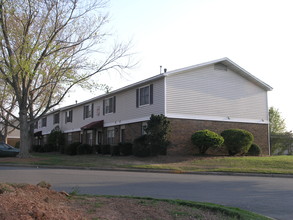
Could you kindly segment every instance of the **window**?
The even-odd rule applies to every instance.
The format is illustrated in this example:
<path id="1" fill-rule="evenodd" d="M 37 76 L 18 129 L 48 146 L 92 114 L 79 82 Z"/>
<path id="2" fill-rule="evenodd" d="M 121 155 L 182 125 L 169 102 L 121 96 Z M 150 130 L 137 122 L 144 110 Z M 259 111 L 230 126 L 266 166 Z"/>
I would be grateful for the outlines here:
<path id="1" fill-rule="evenodd" d="M 141 134 L 144 135 L 146 134 L 147 122 L 143 122 L 142 125 L 141 130 Z"/>
<path id="2" fill-rule="evenodd" d="M 93 104 L 85 105 L 84 108 L 84 112 L 83 116 L 84 120 L 86 118 L 93 118 L 94 104 L 92 103 Z"/>
<path id="3" fill-rule="evenodd" d="M 34 128 L 37 129 L 38 129 L 38 121 L 36 121 L 34 125 Z"/>
<path id="4" fill-rule="evenodd" d="M 72 119 L 73 111 L 71 110 L 67 111 L 65 113 L 65 123 L 72 122 Z"/>
<path id="5" fill-rule="evenodd" d="M 125 143 L 125 125 L 121 125 L 123 126 L 120 126 L 120 141 L 121 143 Z"/>
<path id="6" fill-rule="evenodd" d="M 57 113 L 55 114 L 54 115 L 53 123 L 55 124 L 58 124 L 59 122 L 59 113 Z"/>
<path id="7" fill-rule="evenodd" d="M 42 118 L 42 127 L 46 127 L 47 125 L 47 118 L 45 117 L 46 118 Z"/>
<path id="8" fill-rule="evenodd" d="M 101 145 L 102 141 L 102 132 L 101 131 L 97 131 L 96 136 L 96 145 Z"/>
<path id="9" fill-rule="evenodd" d="M 113 97 L 103 100 L 103 114 L 115 113 L 116 109 L 116 98 L 114 95 Z"/>
<path id="10" fill-rule="evenodd" d="M 93 134 L 92 136 L 92 130 L 88 130 L 87 132 L 86 130 L 86 144 L 92 145 L 92 138 Z"/>
<path id="11" fill-rule="evenodd" d="M 150 105 L 153 104 L 153 84 L 143 87 L 140 88 L 136 90 L 136 106 L 138 107 L 146 105 Z"/>
<path id="12" fill-rule="evenodd" d="M 115 133 L 114 128 L 108 128 L 107 133 L 107 144 L 113 144 L 114 142 Z"/>
<path id="13" fill-rule="evenodd" d="M 72 133 L 68 133 L 67 136 L 67 140 L 68 144 L 71 144 L 72 142 Z"/>

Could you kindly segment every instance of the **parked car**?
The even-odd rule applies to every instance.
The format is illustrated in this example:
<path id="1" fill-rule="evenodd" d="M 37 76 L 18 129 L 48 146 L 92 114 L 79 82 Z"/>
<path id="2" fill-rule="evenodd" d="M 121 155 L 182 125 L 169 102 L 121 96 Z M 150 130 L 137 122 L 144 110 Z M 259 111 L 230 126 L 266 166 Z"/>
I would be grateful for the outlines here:
<path id="1" fill-rule="evenodd" d="M 0 157 L 15 157 L 18 153 L 19 155 L 20 150 L 9 145 L 3 142 L 0 142 Z"/>

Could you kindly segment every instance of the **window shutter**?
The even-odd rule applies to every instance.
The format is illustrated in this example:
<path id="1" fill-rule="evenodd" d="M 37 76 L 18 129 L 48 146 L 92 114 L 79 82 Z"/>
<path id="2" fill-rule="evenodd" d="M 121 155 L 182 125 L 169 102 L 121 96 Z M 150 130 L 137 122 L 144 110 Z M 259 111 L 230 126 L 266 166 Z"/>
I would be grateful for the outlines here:
<path id="1" fill-rule="evenodd" d="M 139 105 L 139 89 L 136 89 L 136 106 L 138 109 Z"/>
<path id="2" fill-rule="evenodd" d="M 153 104 L 153 84 L 151 84 L 150 87 L 150 104 Z"/>
<path id="3" fill-rule="evenodd" d="M 65 125 L 67 122 L 67 110 L 65 113 Z"/>
<path id="4" fill-rule="evenodd" d="M 73 110 L 70 110 L 69 112 L 70 122 L 74 121 L 73 120 Z"/>
<path id="5" fill-rule="evenodd" d="M 105 115 L 105 100 L 103 100 L 103 115 Z"/>
<path id="6" fill-rule="evenodd" d="M 94 115 L 93 111 L 94 113 L 94 103 L 92 103 L 91 110 L 91 115 L 92 119 Z"/>
<path id="7" fill-rule="evenodd" d="M 116 96 L 114 96 L 113 99 L 113 113 L 117 112 L 116 111 Z"/>
<path id="8" fill-rule="evenodd" d="M 86 106 L 84 106 L 83 111 L 83 119 L 87 118 L 86 117 Z"/>

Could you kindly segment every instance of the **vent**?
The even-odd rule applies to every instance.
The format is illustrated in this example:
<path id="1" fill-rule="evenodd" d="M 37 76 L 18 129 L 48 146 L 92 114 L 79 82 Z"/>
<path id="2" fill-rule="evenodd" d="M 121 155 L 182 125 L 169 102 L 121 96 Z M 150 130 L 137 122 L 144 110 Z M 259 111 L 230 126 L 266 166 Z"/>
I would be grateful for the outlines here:
<path id="1" fill-rule="evenodd" d="M 227 71 L 228 67 L 227 69 L 227 66 L 221 63 L 217 63 L 215 64 L 214 65 L 214 69 L 217 70 Z"/>

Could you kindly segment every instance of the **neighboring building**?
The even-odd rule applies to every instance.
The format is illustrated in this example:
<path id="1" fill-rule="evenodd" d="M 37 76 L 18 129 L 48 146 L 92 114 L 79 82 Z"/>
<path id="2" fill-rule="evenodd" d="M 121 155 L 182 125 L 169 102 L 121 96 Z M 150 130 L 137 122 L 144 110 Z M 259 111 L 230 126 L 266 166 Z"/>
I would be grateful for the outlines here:
<path id="1" fill-rule="evenodd" d="M 20 131 L 17 129 L 15 129 L 10 126 L 8 126 L 8 128 L 6 140 L 5 139 L 2 133 L 4 130 L 4 126 L 6 126 L 2 123 L 0 123 L 0 142 L 5 142 L 10 145 L 12 146 L 16 146 L 16 143 L 20 141 Z"/>
<path id="2" fill-rule="evenodd" d="M 225 129 L 234 128 L 246 129 L 254 135 L 256 143 L 261 146 L 264 154 L 269 154 L 269 122 L 267 94 L 272 88 L 246 71 L 242 68 L 227 58 L 217 60 L 164 73 L 130 85 L 114 91 L 77 104 L 61 108 L 47 115 L 38 122 L 35 127 L 35 133 L 39 141 L 46 142 L 46 137 L 57 125 L 66 135 L 67 143 L 78 141 L 94 145 L 99 144 L 116 144 L 120 142 L 131 142 L 144 133 L 144 128 L 151 114 L 163 114 L 171 121 L 171 132 L 170 139 L 172 146 L 167 152 L 185 154 L 192 151 L 190 137 L 196 130 L 209 129 L 219 133 Z"/>

